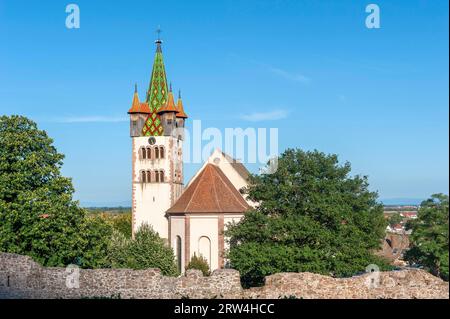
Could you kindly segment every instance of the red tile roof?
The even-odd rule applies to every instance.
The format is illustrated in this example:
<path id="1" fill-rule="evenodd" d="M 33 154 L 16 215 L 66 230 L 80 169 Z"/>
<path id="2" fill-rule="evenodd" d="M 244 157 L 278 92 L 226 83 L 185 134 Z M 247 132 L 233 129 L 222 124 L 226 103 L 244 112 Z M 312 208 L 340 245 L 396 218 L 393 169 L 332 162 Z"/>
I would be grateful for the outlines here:
<path id="1" fill-rule="evenodd" d="M 417 216 L 419 214 L 416 212 L 401 212 L 401 216 L 402 215 L 405 217 Z"/>
<path id="2" fill-rule="evenodd" d="M 128 112 L 129 114 L 133 113 L 137 113 L 150 114 L 150 109 L 147 103 L 143 102 L 145 103 L 139 103 L 139 105 L 134 105 L 130 108 Z"/>
<path id="3" fill-rule="evenodd" d="M 129 114 L 134 113 L 141 113 L 148 114 L 150 113 L 150 109 L 147 103 L 141 103 L 139 100 L 139 98 L 137 92 L 135 92 L 133 98 L 132 105 L 130 109 L 128 111 Z"/>
<path id="4" fill-rule="evenodd" d="M 175 213 L 242 213 L 248 210 L 250 207 L 239 192 L 236 189 L 231 182 L 217 166 L 212 164 L 207 164 L 195 180 L 191 183 L 178 200 L 167 212 L 168 214 Z"/>
<path id="5" fill-rule="evenodd" d="M 188 118 L 188 115 L 185 113 L 183 105 L 181 98 L 179 98 L 177 102 L 177 106 L 178 114 L 177 112 L 176 117 L 181 118 Z"/>

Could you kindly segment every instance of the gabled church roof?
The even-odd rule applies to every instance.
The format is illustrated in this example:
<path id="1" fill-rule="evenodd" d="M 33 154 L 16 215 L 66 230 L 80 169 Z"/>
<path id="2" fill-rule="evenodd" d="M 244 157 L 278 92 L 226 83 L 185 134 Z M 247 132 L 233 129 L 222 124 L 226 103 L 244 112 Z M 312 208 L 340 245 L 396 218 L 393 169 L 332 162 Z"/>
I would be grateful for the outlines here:
<path id="1" fill-rule="evenodd" d="M 250 173 L 249 172 L 243 163 L 235 159 L 218 148 L 216 148 L 211 154 L 210 156 L 202 166 L 202 167 L 188 182 L 186 186 L 188 186 L 193 183 L 193 182 L 208 163 L 216 163 L 217 159 L 221 165 L 218 166 L 222 166 L 222 164 L 229 164 L 229 165 L 237 175 L 241 177 L 243 183 L 246 184 L 246 182 Z M 232 181 L 235 179 L 229 176 L 229 174 L 221 168 L 228 178 Z M 238 191 L 243 185 L 236 185 L 234 182 L 232 182 Z"/>
<path id="2" fill-rule="evenodd" d="M 248 210 L 250 207 L 240 193 L 236 189 L 231 182 L 220 169 L 219 167 L 213 164 L 207 164 L 197 177 L 187 188 L 178 200 L 167 212 L 168 214 L 175 213 L 242 213 Z"/>

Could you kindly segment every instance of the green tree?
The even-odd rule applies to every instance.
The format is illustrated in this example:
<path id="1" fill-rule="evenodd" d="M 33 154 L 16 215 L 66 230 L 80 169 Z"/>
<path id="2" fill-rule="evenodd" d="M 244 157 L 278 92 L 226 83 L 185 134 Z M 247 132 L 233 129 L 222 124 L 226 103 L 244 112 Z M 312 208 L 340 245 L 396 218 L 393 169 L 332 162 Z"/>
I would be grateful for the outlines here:
<path id="1" fill-rule="evenodd" d="M 83 234 L 83 251 L 78 261 L 79 266 L 85 268 L 106 268 L 111 267 L 107 257 L 108 255 L 107 251 L 109 246 L 109 242 L 113 232 L 113 228 L 101 218 L 97 216 L 85 217 L 81 227 Z"/>
<path id="2" fill-rule="evenodd" d="M 122 233 L 126 238 L 131 238 L 132 236 L 132 217 L 131 212 L 126 212 L 128 213 L 120 213 L 116 214 L 104 213 L 100 214 L 101 217 L 115 229 Z"/>
<path id="3" fill-rule="evenodd" d="M 72 198 L 74 190 L 70 179 L 61 176 L 60 170 L 64 156 L 56 151 L 52 139 L 48 137 L 45 131 L 39 130 L 34 122 L 22 116 L 0 116 L 0 251 L 28 255 L 40 263 L 47 266 L 62 266 L 75 262 L 79 263 L 85 267 L 95 266 L 104 246 L 106 228 L 98 222 L 86 221 L 85 213 Z"/>
<path id="4" fill-rule="evenodd" d="M 394 213 L 389 216 L 388 221 L 389 225 L 392 227 L 399 224 L 403 221 L 403 217 L 398 213 Z"/>
<path id="5" fill-rule="evenodd" d="M 131 238 L 132 234 L 132 217 L 131 212 L 127 213 L 121 213 L 115 216 L 112 221 L 113 227 L 118 230 L 122 233 L 128 238 Z"/>
<path id="6" fill-rule="evenodd" d="M 191 269 L 196 269 L 202 271 L 202 272 L 204 276 L 208 276 L 210 275 L 210 271 L 209 267 L 208 262 L 202 255 L 198 256 L 194 253 L 187 267 L 186 266 L 186 270 Z"/>
<path id="7" fill-rule="evenodd" d="M 114 268 L 146 269 L 151 268 L 159 268 L 164 275 L 174 276 L 178 275 L 178 270 L 175 261 L 173 250 L 169 247 L 166 244 L 152 228 L 151 226 L 144 224 L 137 231 L 134 239 L 128 239 L 120 231 L 114 230 L 108 251 L 109 251 L 109 264 Z"/>
<path id="8" fill-rule="evenodd" d="M 448 195 L 440 194 L 433 194 L 431 198 L 421 203 L 418 213 L 418 218 L 415 220 L 410 220 L 407 224 L 407 229 L 411 229 L 412 233 L 410 237 L 410 248 L 405 254 L 405 259 L 411 263 L 422 265 L 433 274 L 442 278 L 447 281 L 449 280 L 449 199 Z"/>
<path id="9" fill-rule="evenodd" d="M 240 271 L 245 286 L 262 284 L 263 277 L 278 272 L 311 272 L 337 276 L 348 276 L 364 270 L 370 264 L 375 263 L 384 268 L 385 262 L 373 254 L 379 248 L 384 237 L 386 224 L 383 215 L 383 206 L 376 202 L 377 194 L 369 191 L 367 177 L 356 176 L 350 177 L 351 168 L 349 163 L 339 165 L 337 155 L 327 155 L 317 151 L 311 152 L 289 149 L 278 158 L 278 169 L 272 174 L 249 176 L 249 188 L 244 190 L 250 199 L 260 204 L 256 209 L 247 213 L 239 223 L 229 225 L 226 235 L 230 240 L 230 249 L 228 255 L 232 267 Z"/>

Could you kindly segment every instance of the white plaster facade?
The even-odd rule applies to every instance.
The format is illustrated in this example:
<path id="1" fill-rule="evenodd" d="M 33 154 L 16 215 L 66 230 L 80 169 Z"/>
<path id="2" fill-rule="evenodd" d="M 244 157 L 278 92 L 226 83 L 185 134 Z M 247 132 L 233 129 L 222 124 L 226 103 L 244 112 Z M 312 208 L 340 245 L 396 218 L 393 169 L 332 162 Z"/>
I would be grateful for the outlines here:
<path id="1" fill-rule="evenodd" d="M 178 266 L 182 272 L 194 254 L 204 256 L 208 261 L 211 271 L 226 265 L 227 261 L 223 258 L 223 252 L 229 248 L 222 235 L 230 222 L 238 222 L 245 214 L 233 213 L 222 214 L 214 213 L 209 213 L 167 216 L 166 212 L 177 200 L 183 192 L 183 181 L 182 140 L 171 136 L 154 136 L 155 143 L 151 146 L 150 137 L 132 137 L 133 179 L 133 234 L 144 223 L 151 225 L 155 231 L 159 233 L 160 237 L 167 239 L 175 254 Z M 218 166 L 234 187 L 238 191 L 247 185 L 246 179 L 232 164 L 233 159 L 223 154 L 222 150 L 216 149 L 191 180 L 188 186 L 195 180 L 208 163 Z M 142 182 L 142 171 L 164 171 L 164 182 Z M 164 147 L 164 158 L 142 158 L 142 148 Z M 250 206 L 254 206 L 252 202 L 247 200 Z"/>
<path id="2" fill-rule="evenodd" d="M 144 223 L 150 224 L 157 233 L 164 239 L 168 239 L 168 220 L 165 215 L 166 210 L 171 207 L 181 194 L 183 186 L 183 167 L 181 157 L 182 141 L 172 136 L 152 136 L 156 141 L 154 145 L 150 145 L 149 141 L 150 137 L 133 137 L 132 148 L 133 155 L 132 190 L 133 194 L 132 204 L 133 226 L 133 234 Z M 142 182 L 142 171 L 164 171 L 164 182 Z M 164 158 L 158 158 L 144 159 L 141 153 L 142 148 L 164 147 Z"/>
<path id="3" fill-rule="evenodd" d="M 220 224 L 220 214 L 208 213 L 185 216 L 171 216 L 169 220 L 171 227 L 171 246 L 173 247 L 177 262 L 180 266 L 180 269 L 185 269 L 189 261 L 195 254 L 199 256 L 201 255 L 207 259 L 211 270 L 220 268 L 220 255 L 229 248 L 226 239 L 222 251 L 219 246 L 221 229 Z M 224 217 L 224 230 L 226 230 L 228 224 L 232 222 L 238 222 L 245 214 L 226 214 Z M 177 246 L 180 239 L 182 249 L 178 250 Z M 186 218 L 189 218 L 189 226 L 186 230 Z M 189 244 L 189 249 L 185 249 L 185 244 Z M 224 266 L 228 263 L 224 258 Z M 185 256 L 188 250 L 190 256 Z M 187 243 L 186 239 L 188 234 L 189 239 Z"/>
<path id="4" fill-rule="evenodd" d="M 245 213 L 223 213 L 205 212 L 202 213 L 169 214 L 170 243 L 173 248 L 179 266 L 181 270 L 185 269 L 191 258 L 196 254 L 197 256 L 201 255 L 207 259 L 211 270 L 214 270 L 226 266 L 227 261 L 223 256 L 223 252 L 229 248 L 226 240 L 223 236 L 223 231 L 227 229 L 228 224 L 234 222 L 238 223 Z M 242 173 L 237 171 L 235 167 L 229 162 L 234 160 L 226 155 L 220 150 L 216 149 L 207 160 L 186 186 L 186 190 L 198 178 L 200 173 L 204 170 L 207 164 L 212 164 L 218 167 L 228 179 L 237 191 L 247 186 L 247 182 Z M 254 206 L 253 202 L 246 200 L 249 206 Z M 182 249 L 177 249 L 180 243 Z"/>

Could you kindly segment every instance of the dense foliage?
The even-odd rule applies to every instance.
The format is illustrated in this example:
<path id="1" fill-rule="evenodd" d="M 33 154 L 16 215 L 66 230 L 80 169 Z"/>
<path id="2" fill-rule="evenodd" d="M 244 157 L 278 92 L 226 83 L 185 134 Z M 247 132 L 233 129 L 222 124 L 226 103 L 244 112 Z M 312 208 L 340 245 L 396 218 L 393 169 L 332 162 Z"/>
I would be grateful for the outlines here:
<path id="1" fill-rule="evenodd" d="M 364 270 L 369 264 L 376 263 L 383 269 L 385 262 L 374 255 L 374 251 L 379 248 L 384 237 L 386 224 L 383 215 L 383 207 L 376 201 L 377 194 L 369 191 L 367 177 L 356 176 L 350 177 L 351 168 L 349 163 L 339 165 L 337 155 L 327 155 L 317 151 L 311 152 L 289 149 L 278 158 L 278 168 L 275 173 L 266 175 L 250 175 L 250 185 L 245 191 L 251 200 L 259 202 L 259 206 L 255 210 L 248 212 L 238 224 L 230 225 L 226 234 L 230 239 L 230 249 L 228 254 L 232 267 L 240 271 L 244 285 L 260 285 L 264 276 L 279 272 L 311 272 L 339 276 L 348 276 Z"/>
<path id="2" fill-rule="evenodd" d="M 164 275 L 174 276 L 178 275 L 178 272 L 173 251 L 159 236 L 149 225 L 143 224 L 136 233 L 134 239 L 127 238 L 120 232 L 115 229 L 111 239 L 108 251 L 108 260 L 112 268 L 146 269 L 147 268 L 159 268 Z"/>
<path id="3" fill-rule="evenodd" d="M 412 233 L 410 239 L 410 249 L 406 252 L 405 257 L 410 263 L 422 265 L 434 275 L 439 276 L 445 280 L 449 281 L 449 199 L 448 195 L 440 194 L 435 194 L 429 199 L 423 202 L 420 207 L 418 213 L 418 219 L 407 222 L 407 229 L 412 229 Z"/>
<path id="4" fill-rule="evenodd" d="M 18 116 L 0 116 L 0 251 L 29 255 L 42 264 L 49 266 L 62 266 L 71 263 L 77 263 L 85 267 L 95 267 L 103 264 L 104 251 L 109 230 L 107 226 L 100 220 L 89 220 L 85 218 L 85 211 L 79 207 L 72 197 L 74 190 L 70 179 L 61 176 L 60 170 L 64 156 L 59 154 L 45 131 L 39 130 L 34 122 L 24 117 Z"/>
<path id="5" fill-rule="evenodd" d="M 96 216 L 102 219 L 107 223 L 113 228 L 120 232 L 127 238 L 132 238 L 132 216 L 130 210 L 124 211 L 119 213 L 106 211 L 98 212 L 94 213 L 90 212 L 89 215 L 92 216 Z"/>
<path id="6" fill-rule="evenodd" d="M 209 276 L 210 274 L 210 269 L 208 263 L 208 262 L 202 255 L 198 256 L 194 253 L 194 255 L 192 256 L 190 261 L 187 267 L 186 266 L 186 270 L 191 269 L 196 269 L 202 271 L 203 275 L 205 276 Z"/>
<path id="7" fill-rule="evenodd" d="M 399 224 L 403 221 L 403 217 L 399 214 L 401 213 L 393 213 L 389 216 L 388 221 L 388 222 L 391 227 L 393 227 Z"/>
<path id="8" fill-rule="evenodd" d="M 109 246 L 109 242 L 113 231 L 112 227 L 100 217 L 85 217 L 84 219 L 82 231 L 83 232 L 84 248 L 83 252 L 79 255 L 82 257 L 77 259 L 76 262 L 80 267 L 87 268 L 107 268 L 111 266 L 107 258 L 107 251 Z"/>

